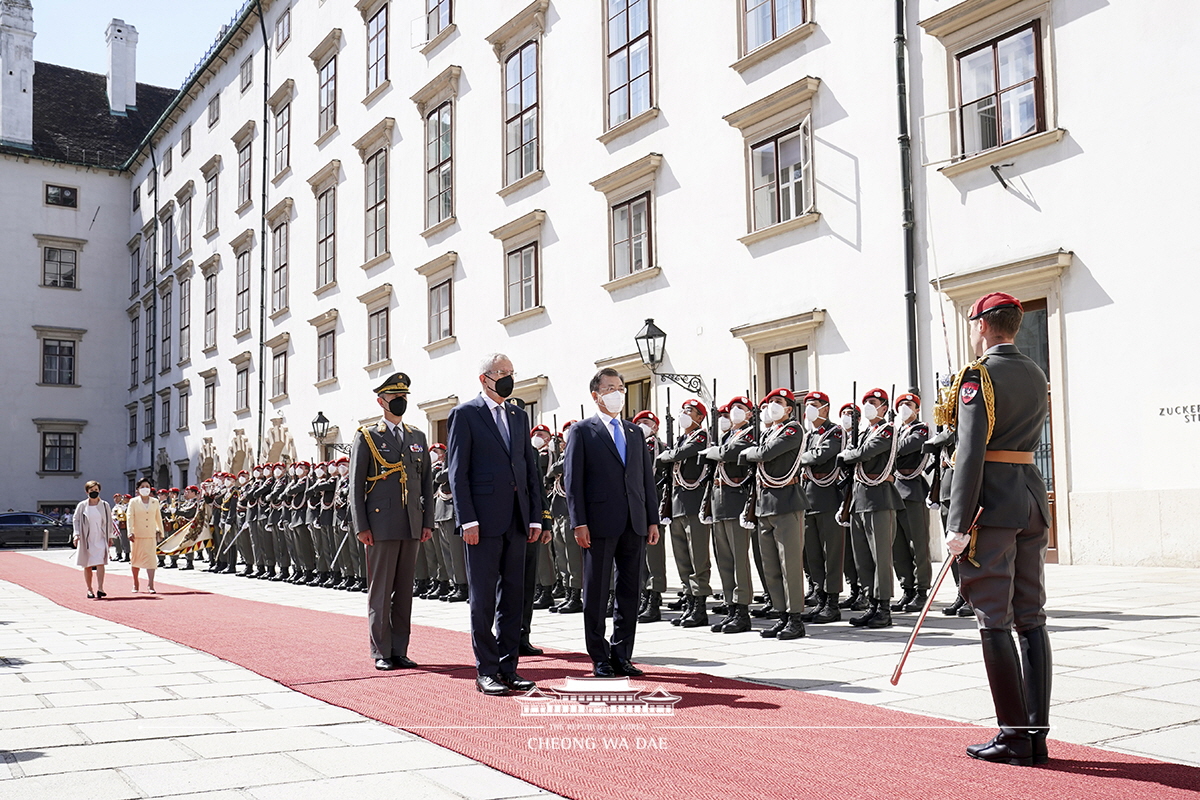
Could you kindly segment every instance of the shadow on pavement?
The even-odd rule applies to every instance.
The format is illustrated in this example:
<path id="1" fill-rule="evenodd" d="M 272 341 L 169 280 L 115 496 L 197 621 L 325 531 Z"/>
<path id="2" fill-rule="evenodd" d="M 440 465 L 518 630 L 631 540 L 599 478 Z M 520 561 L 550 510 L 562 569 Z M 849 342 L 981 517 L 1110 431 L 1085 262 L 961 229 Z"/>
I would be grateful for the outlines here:
<path id="1" fill-rule="evenodd" d="M 1173 788 L 1195 791 L 1200 785 L 1200 768 L 1164 762 L 1149 762 L 1137 763 L 1056 759 L 1052 757 L 1050 763 L 1038 769 L 1114 779 L 1120 779 L 1145 783 L 1152 783 Z"/>

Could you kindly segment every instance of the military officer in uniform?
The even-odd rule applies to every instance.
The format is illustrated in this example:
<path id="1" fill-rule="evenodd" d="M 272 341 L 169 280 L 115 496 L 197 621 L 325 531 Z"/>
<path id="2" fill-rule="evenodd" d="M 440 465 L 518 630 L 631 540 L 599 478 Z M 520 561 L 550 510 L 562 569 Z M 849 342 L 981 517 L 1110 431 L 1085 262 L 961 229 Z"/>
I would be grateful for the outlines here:
<path id="1" fill-rule="evenodd" d="M 661 621 L 662 594 L 666 591 L 666 551 L 665 536 L 660 536 L 653 545 L 647 544 L 642 584 L 644 588 L 639 610 L 638 621 L 642 623 Z M 656 499 L 661 509 L 663 494 L 669 490 L 671 466 L 658 461 L 658 456 L 666 447 L 658 435 L 660 421 L 653 412 L 646 410 L 635 415 L 630 422 L 641 427 L 654 467 L 655 475 Z"/>
<path id="2" fill-rule="evenodd" d="M 953 459 L 956 442 L 956 435 L 953 427 L 946 425 L 942 430 L 927 440 L 922 449 L 936 459 L 934 484 L 930 490 L 930 499 L 938 503 L 943 531 L 948 530 L 947 523 L 951 492 L 953 481 Z M 942 609 L 943 616 L 974 617 L 974 610 L 962 595 L 960 584 L 959 564 L 956 558 L 951 565 L 951 573 L 958 593 L 952 604 Z"/>
<path id="3" fill-rule="evenodd" d="M 802 617 L 804 610 L 804 583 L 803 560 L 804 513 L 810 506 L 800 480 L 800 459 L 805 432 L 794 416 L 796 400 L 792 390 L 781 387 L 770 392 L 760 403 L 762 419 L 772 426 L 762 436 L 762 443 L 742 451 L 743 460 L 756 465 L 757 493 L 755 512 L 757 516 L 764 571 L 772 604 L 779 616 L 775 625 L 761 632 L 762 637 L 788 640 L 804 637 L 806 633 Z"/>
<path id="4" fill-rule="evenodd" d="M 726 428 L 720 442 L 705 450 L 705 457 L 714 462 L 710 504 L 713 522 L 713 546 L 727 611 L 725 618 L 711 627 L 712 632 L 739 633 L 751 630 L 749 606 L 753 598 L 750 553 L 750 531 L 741 524 L 740 518 L 745 508 L 753 478 L 752 469 L 740 460 L 741 453 L 757 443 L 749 420 L 753 405 L 746 397 L 736 396 L 720 409 L 721 419 L 719 426 Z"/>
<path id="5" fill-rule="evenodd" d="M 894 586 L 892 566 L 892 551 L 896 512 L 902 508 L 902 502 L 894 484 L 894 468 L 897 442 L 892 424 L 887 421 L 888 395 L 883 389 L 875 388 L 862 397 L 863 412 L 871 427 L 866 431 L 864 440 L 859 446 L 843 449 L 838 458 L 853 469 L 852 499 L 850 508 L 857 524 L 851 527 L 857 572 L 861 583 L 871 586 L 869 607 L 859 616 L 851 618 L 850 624 L 857 627 L 883 628 L 892 626 L 890 606 Z"/>
<path id="6" fill-rule="evenodd" d="M 582 613 L 582 550 L 576 541 L 569 523 L 569 517 L 563 480 L 565 468 L 565 443 L 569 435 L 569 430 L 576 420 L 567 420 L 562 429 L 557 456 L 547 469 L 546 476 L 551 485 L 548 494 L 553 525 L 553 536 L 558 572 L 563 582 L 565 593 L 561 603 L 550 606 L 551 613 Z"/>
<path id="7" fill-rule="evenodd" d="M 417 428 L 403 423 L 411 383 L 407 375 L 398 371 L 374 389 L 384 417 L 375 425 L 359 428 L 353 439 L 350 474 L 350 508 L 356 537 L 366 546 L 368 583 L 368 612 L 371 654 L 379 671 L 418 666 L 408 657 L 412 600 L 411 589 L 419 543 L 431 539 L 434 520 L 433 478 L 425 435 Z"/>
<path id="8" fill-rule="evenodd" d="M 928 425 L 919 419 L 920 399 L 916 394 L 904 393 L 895 399 L 898 440 L 895 465 L 896 487 L 903 502 L 903 508 L 897 512 L 897 527 L 893 545 L 893 567 L 902 587 L 902 595 L 891 607 L 891 611 L 910 612 L 922 610 L 927 600 L 932 576 L 929 542 L 929 512 L 926 504 L 929 488 L 924 476 L 932 458 L 923 452 L 923 446 L 929 437 Z"/>
<path id="9" fill-rule="evenodd" d="M 435 537 L 442 550 L 444 559 L 450 567 L 454 589 L 444 600 L 452 603 L 468 601 L 468 589 L 465 562 L 464 544 L 457 533 L 446 459 L 446 446 L 442 443 L 434 443 L 430 449 L 435 491 Z"/>
<path id="10" fill-rule="evenodd" d="M 1048 763 L 1047 745 L 1052 667 L 1050 646 L 1046 630 L 1044 565 L 1050 516 L 1046 486 L 1033 458 L 1048 413 L 1047 378 L 1040 368 L 1013 344 L 1024 314 L 1018 299 L 1004 293 L 993 293 L 976 300 L 969 312 L 971 345 L 978 359 L 959 374 L 952 391 L 957 448 L 946 535 L 947 546 L 952 555 L 966 554 L 960 564 L 961 590 L 973 607 L 981 635 L 984 661 L 1000 731 L 990 742 L 966 748 L 972 758 L 1019 765 Z M 1011 633 L 1015 627 L 1019 649 Z"/>
<path id="11" fill-rule="evenodd" d="M 116 545 L 117 554 L 115 560 L 127 562 L 130 560 L 130 547 L 127 529 L 126 516 L 129 497 L 116 492 L 113 496 L 112 509 L 113 522 L 117 532 Z"/>
<path id="12" fill-rule="evenodd" d="M 670 528 L 672 549 L 681 582 L 684 587 L 686 603 L 682 616 L 671 622 L 682 627 L 698 627 L 709 625 L 706 602 L 711 592 L 710 582 L 711 566 L 709 546 L 710 527 L 701 521 L 701 505 L 711 473 L 710 462 L 701 454 L 709 445 L 708 435 L 704 427 L 708 409 L 699 400 L 689 399 L 682 404 L 680 421 L 684 428 L 673 448 L 660 453 L 657 461 L 671 466 L 672 476 Z"/>
<path id="13" fill-rule="evenodd" d="M 840 469 L 842 477 L 837 484 L 843 503 L 837 518 L 843 529 L 845 545 L 844 549 L 843 572 L 850 587 L 850 594 L 838 603 L 839 609 L 845 610 L 864 611 L 869 607 L 868 590 L 860 579 L 856 565 L 855 552 L 857 537 L 854 530 L 858 527 L 857 518 L 849 511 L 853 496 L 853 470 Z M 843 449 L 854 445 L 857 441 L 857 430 L 859 426 L 860 410 L 854 403 L 845 403 L 839 411 L 839 421 L 843 434 Z"/>
<path id="14" fill-rule="evenodd" d="M 813 390 L 807 393 L 804 400 L 804 416 L 807 429 L 803 452 L 800 457 L 802 485 L 810 506 L 805 513 L 804 548 L 810 576 L 817 588 L 817 607 L 803 613 L 803 621 L 818 624 L 840 621 L 839 597 L 843 586 L 842 576 L 845 544 L 845 530 L 836 522 L 836 515 L 842 502 L 842 496 L 838 485 L 842 475 L 836 458 L 843 445 L 843 429 L 829 420 L 830 400 L 824 392 Z"/>

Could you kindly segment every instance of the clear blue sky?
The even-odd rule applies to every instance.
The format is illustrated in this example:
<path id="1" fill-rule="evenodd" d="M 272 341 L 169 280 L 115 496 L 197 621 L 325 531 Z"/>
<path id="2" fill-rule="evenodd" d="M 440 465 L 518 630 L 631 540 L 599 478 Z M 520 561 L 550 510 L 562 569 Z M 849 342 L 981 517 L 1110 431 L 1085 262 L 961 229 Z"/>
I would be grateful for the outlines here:
<path id="1" fill-rule="evenodd" d="M 107 50 L 104 33 L 111 19 L 120 18 L 137 29 L 139 36 L 136 70 L 139 82 L 177 89 L 217 36 L 221 26 L 229 22 L 241 6 L 242 0 L 84 0 L 32 0 L 35 32 L 34 59 L 102 74 L 107 72 Z"/>

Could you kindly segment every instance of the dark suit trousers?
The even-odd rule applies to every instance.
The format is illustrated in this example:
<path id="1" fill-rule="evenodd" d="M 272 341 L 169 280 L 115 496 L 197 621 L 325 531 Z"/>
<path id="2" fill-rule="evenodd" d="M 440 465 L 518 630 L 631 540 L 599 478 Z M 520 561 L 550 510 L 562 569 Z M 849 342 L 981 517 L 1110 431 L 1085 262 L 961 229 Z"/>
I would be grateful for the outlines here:
<path id="1" fill-rule="evenodd" d="M 521 525 L 518 506 L 514 501 L 514 516 L 507 531 L 499 536 L 481 536 L 477 545 L 465 545 L 471 619 L 472 643 L 478 675 L 494 675 L 500 672 L 511 673 L 517 669 L 524 590 L 524 569 L 527 546 L 527 530 Z"/>
<path id="2" fill-rule="evenodd" d="M 368 616 L 372 659 L 407 656 L 410 633 L 413 576 L 420 543 L 417 539 L 378 541 L 366 550 L 368 586 Z"/>
<path id="3" fill-rule="evenodd" d="M 539 542 L 527 543 L 524 556 L 524 569 L 521 632 L 523 636 L 528 636 L 531 630 L 532 618 L 538 568 L 544 546 Z"/>
<path id="4" fill-rule="evenodd" d="M 638 536 L 628 524 L 626 530 L 618 537 L 591 538 L 590 548 L 583 549 L 583 613 L 585 646 L 593 663 L 606 662 L 613 658 L 632 660 L 641 588 L 641 571 L 645 556 L 646 537 Z M 607 600 L 615 573 L 615 592 L 613 633 L 611 644 L 605 638 Z"/>

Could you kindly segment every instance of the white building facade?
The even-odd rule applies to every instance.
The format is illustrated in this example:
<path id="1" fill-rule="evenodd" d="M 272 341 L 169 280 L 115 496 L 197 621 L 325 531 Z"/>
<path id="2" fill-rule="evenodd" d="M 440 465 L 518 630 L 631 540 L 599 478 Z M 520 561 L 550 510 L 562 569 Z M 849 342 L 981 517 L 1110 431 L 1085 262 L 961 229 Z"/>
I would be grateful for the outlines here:
<path id="1" fill-rule="evenodd" d="M 894 2 L 820 3 L 803 0 L 534 0 L 471 4 L 440 0 L 267 0 L 247 3 L 127 166 L 126 199 L 138 201 L 120 237 L 127 270 L 113 281 L 123 370 L 116 378 L 125 475 L 178 484 L 261 460 L 324 458 L 310 424 L 320 411 L 334 424 L 326 443 L 344 443 L 378 412 L 370 389 L 395 370 L 413 378 L 409 419 L 442 440 L 448 410 L 477 391 L 477 362 L 492 350 L 508 353 L 518 370 L 516 393 L 546 425 L 591 413 L 586 382 L 598 366 L 616 366 L 630 384 L 629 406 L 663 412 L 691 394 L 655 379 L 637 355 L 633 337 L 650 317 L 669 335 L 662 372 L 699 374 L 721 402 L 747 391 L 822 389 L 839 405 L 876 386 L 904 392 L 917 378 L 931 416 L 936 379 L 967 359 L 965 307 L 986 290 L 1010 290 L 1030 307 L 1023 345 L 1048 371 L 1053 414 L 1038 462 L 1054 487 L 1056 557 L 1063 562 L 1200 565 L 1200 545 L 1185 535 L 1200 507 L 1199 482 L 1182 455 L 1200 430 L 1196 377 L 1173 357 L 1185 340 L 1184 292 L 1163 291 L 1185 274 L 1170 256 L 1162 277 L 1141 268 L 1146 231 L 1173 253 L 1184 245 L 1186 203 L 1172 191 L 1197 168 L 1134 157 L 1093 77 L 1102 73 L 1141 119 L 1166 114 L 1166 149 L 1195 112 L 1163 99 L 1195 79 L 1171 58 L 1182 24 L 1129 43 L 1162 81 L 1105 71 L 1108 41 L 1126 38 L 1129 16 L 1110 5 L 1092 9 L 1064 0 L 924 0 L 900 4 L 911 132 L 912 255 L 906 260 Z"/>

